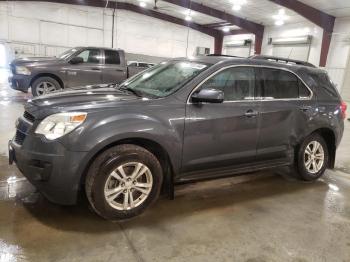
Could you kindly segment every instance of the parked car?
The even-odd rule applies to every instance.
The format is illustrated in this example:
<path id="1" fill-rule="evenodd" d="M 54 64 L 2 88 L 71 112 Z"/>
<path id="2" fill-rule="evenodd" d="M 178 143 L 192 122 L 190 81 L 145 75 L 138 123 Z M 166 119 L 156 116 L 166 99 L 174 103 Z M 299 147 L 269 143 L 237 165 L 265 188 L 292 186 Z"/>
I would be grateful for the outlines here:
<path id="1" fill-rule="evenodd" d="M 128 69 L 130 74 L 133 75 L 134 75 L 151 67 L 155 65 L 154 63 L 143 62 L 133 61 L 129 61 L 128 64 Z"/>
<path id="2" fill-rule="evenodd" d="M 108 219 L 126 219 L 140 214 L 155 201 L 162 190 L 172 198 L 175 184 L 206 179 L 210 179 L 275 167 L 290 166 L 296 170 L 301 179 L 309 181 L 317 179 L 329 168 L 334 168 L 336 151 L 343 134 L 346 106 L 325 72 L 305 63 L 292 61 L 293 65 L 268 61 L 263 56 L 244 59 L 216 56 L 209 56 L 192 59 L 175 59 L 155 66 L 113 88 L 83 89 L 42 96 L 29 101 L 25 106 L 25 114 L 18 119 L 16 135 L 9 143 L 10 163 L 14 162 L 31 183 L 51 201 L 61 204 L 76 204 L 79 190 L 84 190 L 93 209 L 101 216 Z"/>
<path id="3" fill-rule="evenodd" d="M 133 68 L 131 74 L 128 71 L 124 50 L 116 49 L 93 47 L 77 47 L 69 50 L 57 57 L 37 57 L 17 59 L 10 64 L 12 75 L 9 80 L 13 89 L 25 92 L 31 87 L 33 96 L 37 96 L 53 92 L 62 89 L 73 88 L 80 86 L 107 83 L 120 83 L 129 77 L 143 70 L 142 68 L 137 70 Z"/>

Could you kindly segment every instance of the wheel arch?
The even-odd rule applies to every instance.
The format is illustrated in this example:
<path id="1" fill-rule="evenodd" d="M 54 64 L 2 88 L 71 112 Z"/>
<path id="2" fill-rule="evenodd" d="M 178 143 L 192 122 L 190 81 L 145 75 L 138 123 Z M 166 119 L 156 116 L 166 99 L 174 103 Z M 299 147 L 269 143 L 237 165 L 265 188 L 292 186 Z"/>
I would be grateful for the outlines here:
<path id="1" fill-rule="evenodd" d="M 51 73 L 40 73 L 36 75 L 31 79 L 30 84 L 31 87 L 32 85 L 38 78 L 43 77 L 50 77 L 56 80 L 60 85 L 62 89 L 64 88 L 64 84 L 61 78 L 55 74 Z"/>
<path id="2" fill-rule="evenodd" d="M 85 183 L 87 173 L 91 165 L 98 156 L 99 155 L 110 148 L 119 145 L 126 144 L 130 144 L 140 146 L 144 148 L 154 154 L 159 161 L 163 170 L 164 180 L 163 178 L 162 193 L 167 194 L 172 200 L 174 193 L 174 182 L 173 184 L 174 177 L 174 173 L 173 164 L 169 155 L 169 154 L 165 148 L 157 142 L 153 140 L 146 138 L 135 137 L 133 138 L 127 138 L 118 140 L 107 144 L 95 151 L 93 153 L 88 159 L 86 164 L 82 171 L 80 181 L 80 187 Z"/>
<path id="3" fill-rule="evenodd" d="M 334 132 L 332 129 L 325 127 L 323 128 L 319 128 L 310 133 L 309 135 L 317 133 L 318 134 L 324 139 L 327 145 L 328 152 L 329 156 L 328 164 L 328 168 L 334 168 L 335 164 L 336 150 L 336 137 Z"/>

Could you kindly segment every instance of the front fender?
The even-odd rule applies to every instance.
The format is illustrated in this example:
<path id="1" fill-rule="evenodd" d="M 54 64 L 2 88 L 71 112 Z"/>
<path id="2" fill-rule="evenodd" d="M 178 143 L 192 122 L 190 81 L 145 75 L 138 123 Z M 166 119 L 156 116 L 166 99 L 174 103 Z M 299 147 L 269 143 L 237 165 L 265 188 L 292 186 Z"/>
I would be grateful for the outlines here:
<path id="1" fill-rule="evenodd" d="M 62 142 L 69 150 L 76 151 L 89 152 L 84 160 L 86 164 L 99 152 L 108 146 L 122 140 L 129 139 L 145 139 L 159 144 L 168 154 L 175 173 L 179 170 L 181 165 L 182 141 L 182 137 L 184 125 L 184 117 L 166 118 L 154 116 L 148 116 L 144 114 L 110 114 L 107 118 L 105 110 L 103 118 L 97 114 L 86 121 L 83 126 L 77 129 L 67 136 Z M 172 112 L 180 113 L 181 110 L 176 110 Z"/>

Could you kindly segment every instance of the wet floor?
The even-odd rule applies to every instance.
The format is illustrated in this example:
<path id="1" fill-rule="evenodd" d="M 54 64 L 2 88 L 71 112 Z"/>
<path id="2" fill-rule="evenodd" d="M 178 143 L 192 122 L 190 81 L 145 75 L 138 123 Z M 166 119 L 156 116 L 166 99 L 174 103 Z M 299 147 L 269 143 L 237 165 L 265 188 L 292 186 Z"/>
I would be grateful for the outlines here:
<path id="1" fill-rule="evenodd" d="M 103 220 L 90 211 L 84 199 L 78 206 L 65 207 L 52 204 L 36 193 L 34 188 L 21 175 L 14 166 L 8 166 L 7 142 L 13 135 L 15 118 L 23 113 L 23 103 L 31 95 L 21 94 L 9 89 L 0 69 L 0 262 L 9 261 L 248 261 L 350 261 L 350 122 L 346 122 L 346 131 L 338 153 L 335 170 L 328 170 L 322 179 L 313 183 L 300 182 L 286 175 L 286 170 L 275 170 L 231 178 L 183 186 L 176 188 L 176 198 L 172 201 L 162 198 L 149 210 L 143 215 L 132 220 L 118 223 L 113 223 Z"/>

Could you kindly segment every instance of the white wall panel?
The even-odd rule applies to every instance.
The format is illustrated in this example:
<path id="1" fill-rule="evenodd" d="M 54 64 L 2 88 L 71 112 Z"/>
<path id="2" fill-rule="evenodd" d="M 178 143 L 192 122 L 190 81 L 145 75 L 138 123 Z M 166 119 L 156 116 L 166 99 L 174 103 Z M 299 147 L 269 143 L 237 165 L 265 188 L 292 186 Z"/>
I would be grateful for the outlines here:
<path id="1" fill-rule="evenodd" d="M 68 41 L 67 46 L 85 46 L 89 45 L 88 41 L 88 37 L 87 28 L 75 26 L 68 26 Z"/>
<path id="2" fill-rule="evenodd" d="M 0 4 L 0 38 L 8 42 L 14 41 L 19 42 L 29 42 L 35 44 L 34 51 L 37 55 L 57 55 L 61 50 L 69 47 L 85 45 L 111 47 L 112 27 L 112 9 L 39 2 L 9 2 Z M 116 14 L 114 40 L 114 47 L 121 48 L 129 53 L 167 57 L 185 56 L 188 30 L 186 27 L 127 11 L 117 9 Z M 191 29 L 188 36 L 188 54 L 193 55 L 197 46 L 214 48 L 214 38 Z M 8 31 L 6 25 L 10 25 Z"/>
<path id="3" fill-rule="evenodd" d="M 103 32 L 102 30 L 94 29 L 87 29 L 87 45 L 94 46 L 102 47 L 104 45 L 103 38 Z"/>
<path id="4" fill-rule="evenodd" d="M 9 20 L 9 40 L 36 43 L 40 43 L 39 26 L 40 25 L 39 20 L 25 18 L 11 17 L 10 15 Z"/>
<path id="5" fill-rule="evenodd" d="M 335 25 L 332 37 L 332 39 L 328 56 L 326 68 L 330 74 L 331 79 L 338 85 L 338 88 L 342 94 L 344 93 L 348 93 L 350 88 L 350 83 L 345 82 L 346 76 L 346 72 L 350 71 L 350 63 L 348 62 L 350 59 L 350 18 L 344 19 L 336 19 Z"/>
<path id="6" fill-rule="evenodd" d="M 0 39 L 7 39 L 9 38 L 8 29 L 8 21 L 7 14 L 3 13 L 0 12 Z"/>
<path id="7" fill-rule="evenodd" d="M 40 37 L 41 41 L 40 43 L 44 44 L 55 45 L 68 46 L 68 28 L 66 25 L 54 23 L 55 22 L 40 22 Z"/>
<path id="8" fill-rule="evenodd" d="M 94 11 L 89 11 L 87 17 L 87 27 L 89 27 L 103 29 L 103 12 L 101 11 L 98 12 Z"/>

